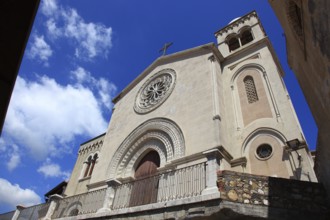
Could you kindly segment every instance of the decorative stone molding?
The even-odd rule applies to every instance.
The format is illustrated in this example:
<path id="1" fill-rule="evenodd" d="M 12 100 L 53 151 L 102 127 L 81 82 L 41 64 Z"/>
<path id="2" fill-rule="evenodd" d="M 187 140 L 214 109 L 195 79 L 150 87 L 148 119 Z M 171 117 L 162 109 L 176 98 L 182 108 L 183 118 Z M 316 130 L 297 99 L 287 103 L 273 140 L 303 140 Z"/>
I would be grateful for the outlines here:
<path id="1" fill-rule="evenodd" d="M 247 161 L 246 157 L 242 157 L 234 159 L 232 155 L 222 146 L 220 146 L 215 148 L 221 156 L 221 160 L 222 158 L 225 159 L 231 166 L 232 167 L 241 166 L 245 167 L 247 162 Z"/>
<path id="2" fill-rule="evenodd" d="M 250 133 L 246 138 L 243 143 L 242 148 L 242 153 L 243 155 L 249 143 L 251 142 L 257 137 L 261 135 L 264 135 L 273 137 L 281 143 L 281 145 L 285 146 L 286 141 L 287 141 L 285 136 L 280 132 L 274 129 L 270 128 L 259 128 Z"/>
<path id="3" fill-rule="evenodd" d="M 158 72 L 146 81 L 142 86 L 138 92 L 135 101 L 134 110 L 138 113 L 142 114 L 147 113 L 155 109 L 163 103 L 169 96 L 173 90 L 176 82 L 176 74 L 174 70 L 170 69 L 165 69 Z"/>
<path id="4" fill-rule="evenodd" d="M 172 160 L 177 159 L 185 155 L 184 137 L 179 127 L 173 122 L 167 119 L 161 118 L 155 118 L 145 122 L 138 127 L 130 134 L 128 136 L 117 149 L 110 163 L 107 173 L 109 178 L 124 178 L 130 175 L 133 169 L 133 167 L 141 156 L 151 150 L 157 151 L 160 156 L 161 162 L 161 166 Z"/>
<path id="5" fill-rule="evenodd" d="M 81 155 L 86 154 L 92 152 L 99 151 L 101 148 L 103 144 L 103 140 L 97 140 L 99 141 L 92 142 L 89 144 L 85 146 L 81 147 L 81 148 L 78 153 Z"/>
<path id="6" fill-rule="evenodd" d="M 215 34 L 216 38 L 218 35 L 223 36 L 221 35 L 226 35 L 230 32 L 236 27 L 242 26 L 243 27 L 247 21 L 252 20 L 250 19 L 254 18 L 258 20 L 260 20 L 259 19 L 256 12 L 255 11 L 253 12 L 248 14 L 232 22 L 225 27 L 216 32 Z"/>

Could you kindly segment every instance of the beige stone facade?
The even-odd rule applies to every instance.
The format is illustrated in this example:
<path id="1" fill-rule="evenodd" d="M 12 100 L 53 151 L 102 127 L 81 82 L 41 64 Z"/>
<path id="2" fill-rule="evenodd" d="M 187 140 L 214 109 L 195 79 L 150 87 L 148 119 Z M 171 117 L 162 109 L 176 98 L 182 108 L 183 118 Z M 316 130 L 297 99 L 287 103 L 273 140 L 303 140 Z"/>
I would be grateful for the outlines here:
<path id="1" fill-rule="evenodd" d="M 328 13 L 330 9 L 330 3 L 326 0 L 312 0 L 304 1 L 294 0 L 284 1 L 268 0 L 277 16 L 284 30 L 286 39 L 288 62 L 295 74 L 301 87 L 316 122 L 318 129 L 318 136 L 315 163 L 315 169 L 319 179 L 325 186 L 330 196 L 330 149 L 329 145 L 330 141 L 330 52 L 330 21 Z"/>
<path id="2" fill-rule="evenodd" d="M 210 219 L 225 215 L 220 210 L 230 209 L 243 215 L 240 206 L 245 210 L 247 216 L 267 217 L 267 207 L 258 206 L 254 209 L 229 202 L 223 202 L 219 192 L 217 172 L 224 170 L 233 172 L 285 178 L 286 182 L 291 179 L 308 182 L 317 182 L 313 169 L 313 161 L 304 140 L 304 137 L 288 94 L 282 79 L 283 73 L 270 42 L 263 29 L 256 12 L 251 12 L 229 24 L 215 33 L 217 45 L 212 43 L 158 58 L 114 99 L 114 109 L 108 129 L 105 133 L 81 145 L 79 151 L 77 160 L 63 198 L 56 196 L 50 198 L 50 204 L 38 208 L 53 219 L 95 219 L 99 218 L 112 219 L 179 219 L 215 215 Z M 291 140 L 298 140 L 301 144 L 291 149 L 286 143 Z"/>
<path id="3" fill-rule="evenodd" d="M 299 162 L 295 153 L 285 150 L 287 140 L 298 139 L 303 142 L 304 138 L 286 89 L 282 81 L 283 73 L 268 39 L 254 11 L 230 24 L 216 33 L 219 48 L 211 44 L 205 45 L 159 58 L 142 73 L 114 99 L 114 109 L 108 130 L 103 138 L 103 144 L 99 151 L 100 156 L 90 177 L 83 178 L 84 162 L 89 154 L 80 153 L 66 192 L 68 196 L 99 189 L 107 186 L 106 180 L 114 179 L 123 183 L 133 179 L 135 169 L 139 160 L 151 150 L 156 151 L 160 157 L 160 170 L 176 169 L 207 160 L 203 153 L 211 149 L 217 149 L 221 148 L 224 155 L 220 162 L 221 169 L 310 181 L 317 181 L 312 168 L 313 163 L 307 148 L 300 148 L 299 153 L 302 157 Z M 135 107 L 142 89 L 158 75 L 162 76 L 165 72 L 171 72 L 173 78 L 167 83 L 171 90 L 165 99 L 155 107 L 138 112 Z M 254 87 L 257 98 L 252 104 L 248 102 L 247 89 L 244 84 L 244 80 L 247 76 L 252 77 Z M 263 144 L 269 144 L 271 152 L 268 159 L 260 158 L 257 154 L 257 149 Z M 228 37 L 234 36 L 239 39 L 240 47 L 229 52 Z M 242 45 L 240 37 L 242 30 L 249 30 L 252 35 L 252 40 Z M 296 172 L 298 167 L 302 169 L 298 176 Z M 85 145 L 81 145 L 81 153 L 85 149 Z M 153 104 L 147 103 L 140 104 L 146 106 Z"/>

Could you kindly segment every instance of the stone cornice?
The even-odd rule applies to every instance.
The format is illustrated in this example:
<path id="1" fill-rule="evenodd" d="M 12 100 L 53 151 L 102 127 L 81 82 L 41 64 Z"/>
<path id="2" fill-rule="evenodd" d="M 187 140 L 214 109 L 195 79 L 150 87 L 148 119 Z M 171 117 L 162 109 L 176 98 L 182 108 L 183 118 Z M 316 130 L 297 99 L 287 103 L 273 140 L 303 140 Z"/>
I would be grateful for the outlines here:
<path id="1" fill-rule="evenodd" d="M 241 26 L 239 25 L 244 23 L 249 20 L 253 17 L 255 17 L 260 25 L 262 29 L 265 34 L 266 36 L 266 34 L 263 27 L 262 26 L 259 20 L 259 18 L 256 12 L 257 11 L 253 11 L 249 13 L 234 21 L 230 23 L 226 26 L 223 28 L 219 30 L 214 33 L 216 37 L 219 35 L 227 34 L 227 33 L 235 27 Z"/>
<path id="2" fill-rule="evenodd" d="M 100 137 L 100 135 L 98 139 L 93 139 L 93 141 L 85 143 L 84 145 L 81 145 L 79 150 L 78 154 L 82 154 L 93 151 L 98 150 L 102 147 L 103 143 L 103 139 L 104 135 L 101 139 Z"/>

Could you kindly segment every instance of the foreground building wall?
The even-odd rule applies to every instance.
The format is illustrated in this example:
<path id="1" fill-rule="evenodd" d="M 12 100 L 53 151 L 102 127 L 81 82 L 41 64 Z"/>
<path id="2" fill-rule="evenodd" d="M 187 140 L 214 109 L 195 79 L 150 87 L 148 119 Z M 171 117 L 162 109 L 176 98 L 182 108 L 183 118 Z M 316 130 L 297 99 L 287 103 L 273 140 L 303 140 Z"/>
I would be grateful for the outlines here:
<path id="1" fill-rule="evenodd" d="M 297 0 L 281 1 L 269 0 L 269 1 L 277 16 L 284 30 L 286 38 L 288 62 L 295 74 L 302 89 L 315 120 L 318 127 L 318 133 L 317 150 L 315 162 L 315 168 L 318 178 L 325 186 L 330 195 L 330 139 L 330 50 L 330 21 L 328 13 L 330 9 L 330 3 L 326 0 L 315 0 L 301 1 Z"/>

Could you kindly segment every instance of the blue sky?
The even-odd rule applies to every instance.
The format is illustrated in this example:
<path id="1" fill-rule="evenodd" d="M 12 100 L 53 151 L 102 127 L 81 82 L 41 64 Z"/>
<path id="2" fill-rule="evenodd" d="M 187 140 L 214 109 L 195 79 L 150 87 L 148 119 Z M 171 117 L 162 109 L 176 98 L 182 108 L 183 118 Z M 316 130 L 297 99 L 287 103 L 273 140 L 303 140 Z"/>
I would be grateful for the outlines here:
<path id="1" fill-rule="evenodd" d="M 267 33 L 277 53 L 286 75 L 284 79 L 310 148 L 315 149 L 317 129 L 293 74 L 287 65 L 285 43 L 282 30 L 267 0 L 234 0 L 228 1 L 210 0 L 206 1 L 188 0 L 177 1 L 173 0 L 162 1 L 146 0 L 137 1 L 129 0 L 70 0 L 41 0 L 41 2 L 22 62 L 0 141 L 0 162 L 2 166 L 0 177 L 0 212 L 12 211 L 17 204 L 31 205 L 43 202 L 43 195 L 63 180 L 69 177 L 77 156 L 77 152 L 80 144 L 106 131 L 111 115 L 112 104 L 111 99 L 128 84 L 160 55 L 159 50 L 166 42 L 174 42 L 167 52 L 172 53 L 215 41 L 214 32 L 225 26 L 235 18 L 256 10 Z"/>

